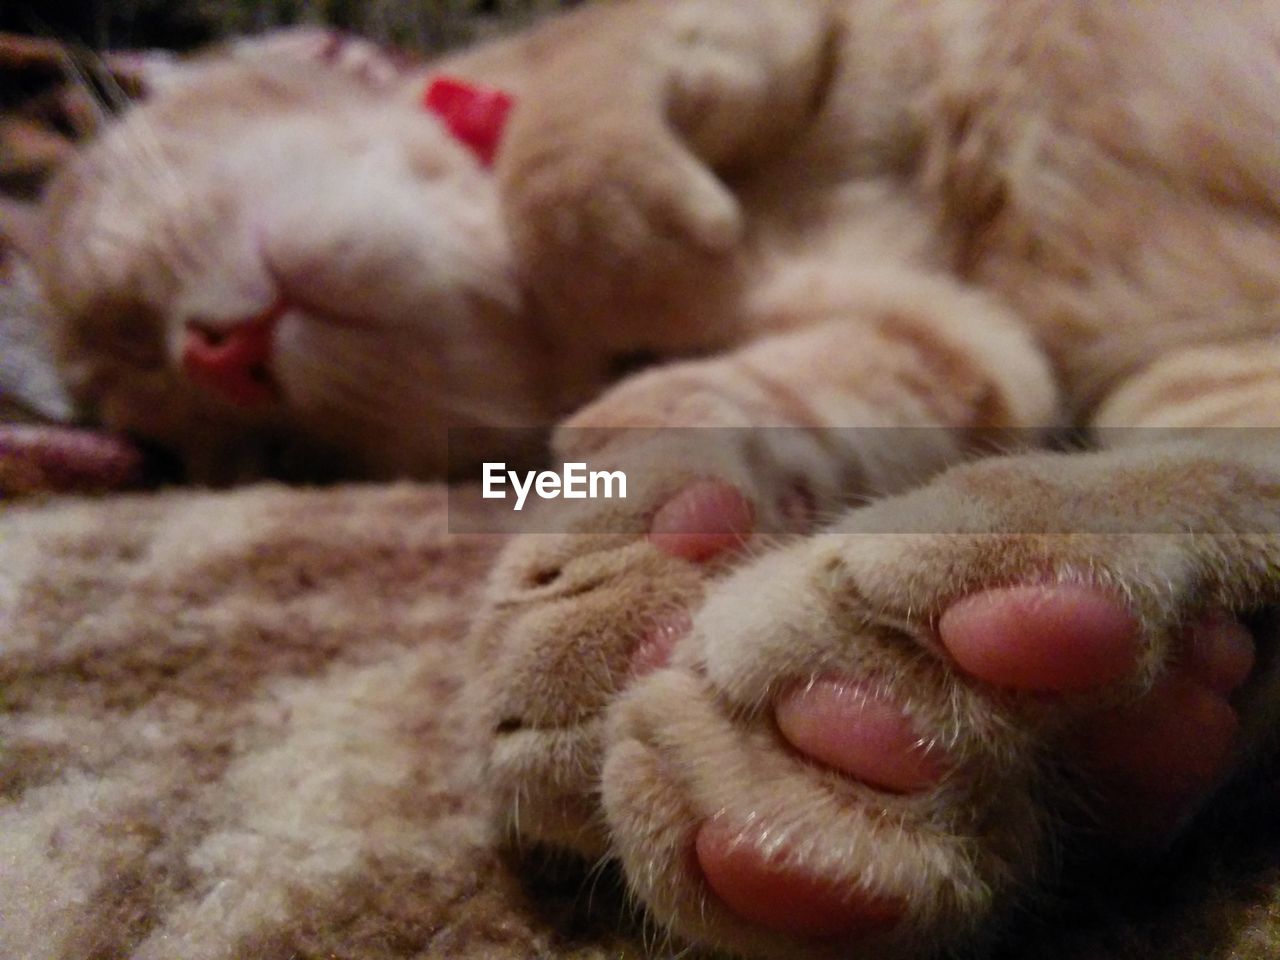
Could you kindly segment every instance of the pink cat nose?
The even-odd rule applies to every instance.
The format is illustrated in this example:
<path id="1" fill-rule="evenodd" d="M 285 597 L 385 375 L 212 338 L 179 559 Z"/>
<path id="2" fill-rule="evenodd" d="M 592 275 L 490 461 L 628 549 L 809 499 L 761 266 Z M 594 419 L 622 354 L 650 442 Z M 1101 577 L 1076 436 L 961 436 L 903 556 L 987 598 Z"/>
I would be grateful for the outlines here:
<path id="1" fill-rule="evenodd" d="M 191 320 L 186 323 L 181 356 L 183 371 L 193 380 L 236 406 L 255 407 L 274 401 L 279 394 L 271 369 L 275 327 L 286 306 L 278 302 L 262 314 L 231 323 Z"/>

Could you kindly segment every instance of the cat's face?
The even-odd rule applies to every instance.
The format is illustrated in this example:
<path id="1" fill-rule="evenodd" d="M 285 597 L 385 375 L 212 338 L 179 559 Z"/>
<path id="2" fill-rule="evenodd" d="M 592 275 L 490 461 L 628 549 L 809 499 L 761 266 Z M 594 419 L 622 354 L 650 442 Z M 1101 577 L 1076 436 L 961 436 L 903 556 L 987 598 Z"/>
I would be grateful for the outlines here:
<path id="1" fill-rule="evenodd" d="M 180 79 L 125 115 L 54 180 L 44 198 L 34 267 L 52 318 L 63 372 L 75 396 L 110 427 L 156 441 L 180 454 L 194 479 L 228 481 L 274 468 L 262 458 L 278 445 L 336 454 L 345 473 L 435 475 L 444 469 L 446 426 L 538 422 L 540 410 L 525 371 L 538 368 L 512 271 L 493 182 L 479 162 L 410 98 L 373 90 L 322 64 L 213 61 L 187 68 Z"/>

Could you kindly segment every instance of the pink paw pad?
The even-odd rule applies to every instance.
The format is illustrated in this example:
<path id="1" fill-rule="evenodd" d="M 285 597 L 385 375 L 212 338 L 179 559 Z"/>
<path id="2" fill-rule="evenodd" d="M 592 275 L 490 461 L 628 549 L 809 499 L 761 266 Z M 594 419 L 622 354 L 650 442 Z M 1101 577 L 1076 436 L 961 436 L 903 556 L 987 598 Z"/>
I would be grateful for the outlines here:
<path id="1" fill-rule="evenodd" d="M 1186 819 L 1230 772 L 1241 722 L 1229 698 L 1249 678 L 1256 656 L 1254 638 L 1244 624 L 1226 613 L 1206 615 L 1188 629 L 1185 657 L 1172 666 L 1167 676 L 1137 704 L 1099 714 L 1080 733 L 1078 744 L 1100 781 L 1103 802 L 1098 814 L 1124 845 L 1160 844 L 1176 834 Z"/>
<path id="2" fill-rule="evenodd" d="M 1253 670 L 1255 651 L 1252 634 L 1237 618 L 1219 611 L 1192 623 L 1179 649 L 1183 652 L 1162 681 L 1136 703 L 1091 716 L 1077 731 L 1071 747 L 1094 774 L 1102 800 L 1095 810 L 1099 823 L 1127 846 L 1164 842 L 1214 789 L 1229 770 L 1240 722 L 1228 699 Z M 961 670 L 996 687 L 1051 694 L 1086 693 L 1119 682 L 1134 673 L 1142 650 L 1139 624 L 1120 599 L 1100 588 L 1079 584 L 1033 584 L 988 590 L 958 601 L 941 616 L 938 627 L 941 641 Z"/>
<path id="3" fill-rule="evenodd" d="M 899 705 L 856 682 L 822 678 L 792 691 L 780 698 L 774 716 L 785 739 L 802 754 L 868 784 L 890 792 L 909 793 L 927 789 L 941 780 L 949 767 L 945 756 L 915 725 Z"/>
<path id="4" fill-rule="evenodd" d="M 729 551 L 740 548 L 749 538 L 754 528 L 755 512 L 751 502 L 734 486 L 723 481 L 708 479 L 690 483 L 657 510 L 652 519 L 648 535 L 651 542 L 663 552 L 696 563 L 707 562 Z"/>
<path id="5" fill-rule="evenodd" d="M 1118 600 L 1100 589 L 1081 584 L 1032 584 L 984 591 L 959 600 L 941 616 L 938 627 L 941 640 L 960 669 L 995 686 L 1016 690 L 1061 693 L 1095 690 L 1122 679 L 1134 670 L 1140 653 L 1139 623 Z"/>
<path id="6" fill-rule="evenodd" d="M 853 884 L 836 882 L 812 875 L 786 860 L 784 852 L 763 853 L 759 845 L 724 821 L 715 818 L 700 827 L 694 842 L 694 855 L 709 886 L 730 910 L 745 920 L 772 931 L 807 938 L 846 937 L 873 933 L 889 928 L 899 921 L 906 909 L 899 901 L 878 896 Z"/>
<path id="7" fill-rule="evenodd" d="M 1225 697 L 1230 696 L 1246 681 L 1252 672 L 1256 661 L 1256 646 L 1252 632 L 1239 620 L 1222 611 L 1205 615 L 1191 627 L 1189 639 L 1189 656 L 1183 669 L 1189 674 L 1198 677 L 1207 688 Z"/>

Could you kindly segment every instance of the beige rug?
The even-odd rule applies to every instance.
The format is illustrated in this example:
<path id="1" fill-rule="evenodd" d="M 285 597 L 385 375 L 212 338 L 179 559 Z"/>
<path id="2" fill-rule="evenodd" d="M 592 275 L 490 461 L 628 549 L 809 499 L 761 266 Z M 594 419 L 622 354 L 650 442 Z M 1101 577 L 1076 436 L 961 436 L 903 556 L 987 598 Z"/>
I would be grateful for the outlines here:
<path id="1" fill-rule="evenodd" d="M 576 886 L 531 899 L 519 875 L 494 855 L 479 776 L 484 738 L 460 694 L 477 669 L 464 647 L 465 621 L 494 544 L 448 536 L 441 489 L 405 487 L 306 492 L 265 487 L 227 495 L 171 494 L 11 507 L 0 518 L 0 954 L 7 960 L 46 958 L 201 958 L 618 957 L 626 948 L 582 929 Z"/>
<path id="2" fill-rule="evenodd" d="M 7 960 L 118 958 L 297 960 L 308 958 L 621 958 L 643 955 L 644 931 L 622 915 L 607 880 L 549 876 L 495 855 L 482 776 L 484 735 L 467 700 L 480 667 L 466 649 L 467 620 L 498 539 L 448 534 L 444 490 L 406 485 L 309 491 L 262 487 L 224 494 L 176 493 L 22 502 L 0 509 L 0 953 Z M 1032 931 L 1004 957 L 1270 960 L 1280 955 L 1280 789 L 1273 777 L 1199 834 L 1145 883 L 1103 875 L 1049 928 Z"/>

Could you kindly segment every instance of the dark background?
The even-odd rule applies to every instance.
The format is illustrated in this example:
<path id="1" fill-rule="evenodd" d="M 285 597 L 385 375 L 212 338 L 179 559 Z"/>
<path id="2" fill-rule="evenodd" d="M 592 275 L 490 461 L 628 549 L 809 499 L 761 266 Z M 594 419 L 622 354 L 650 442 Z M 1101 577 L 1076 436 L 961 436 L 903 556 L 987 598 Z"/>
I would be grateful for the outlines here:
<path id="1" fill-rule="evenodd" d="M 0 0 L 0 193 L 29 198 L 37 196 L 47 175 L 70 153 L 71 142 L 92 131 L 93 123 L 85 125 L 84 97 L 69 87 L 87 85 L 100 104 L 110 100 L 100 82 L 108 61 L 97 57 L 100 52 L 155 49 L 183 52 L 236 35 L 250 34 L 293 25 L 319 25 L 351 31 L 386 46 L 426 55 L 513 29 L 578 0 Z M 131 94 L 135 91 L 126 75 L 113 71 L 113 82 Z M 80 79 L 72 84 L 73 66 Z"/>
<path id="2" fill-rule="evenodd" d="M 155 47 L 183 50 L 230 35 L 297 23 L 326 24 L 355 31 L 376 40 L 420 50 L 434 50 L 471 40 L 490 31 L 575 2 L 571 0 L 0 0 L 0 31 L 17 32 L 86 45 L 95 49 Z"/>

